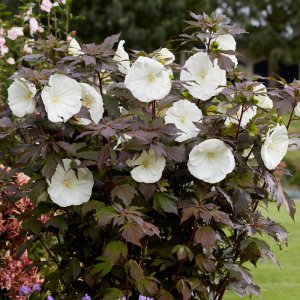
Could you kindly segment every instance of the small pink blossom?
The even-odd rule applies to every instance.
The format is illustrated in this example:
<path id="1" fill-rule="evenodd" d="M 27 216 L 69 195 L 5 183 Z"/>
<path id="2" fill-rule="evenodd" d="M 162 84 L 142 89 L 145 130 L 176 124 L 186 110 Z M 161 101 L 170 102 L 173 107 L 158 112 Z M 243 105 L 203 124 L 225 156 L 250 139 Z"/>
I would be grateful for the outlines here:
<path id="1" fill-rule="evenodd" d="M 6 42 L 4 38 L 0 36 L 0 57 L 4 56 L 9 50 L 7 46 L 5 44 Z"/>
<path id="2" fill-rule="evenodd" d="M 28 54 L 31 54 L 33 52 L 32 48 L 27 44 L 29 43 L 25 43 L 23 49 L 24 52 Z"/>
<path id="3" fill-rule="evenodd" d="M 53 6 L 52 2 L 49 0 L 43 0 L 41 6 L 41 10 L 42 10 L 46 12 L 50 13 Z"/>
<path id="4" fill-rule="evenodd" d="M 0 28 L 0 36 L 3 36 L 4 34 L 4 29 L 2 28 Z"/>
<path id="5" fill-rule="evenodd" d="M 6 62 L 11 65 L 14 65 L 15 63 L 15 61 L 13 57 L 10 57 L 6 59 Z"/>
<path id="6" fill-rule="evenodd" d="M 23 173 L 24 172 L 19 172 L 21 173 L 16 173 L 16 178 L 15 182 L 20 186 L 21 186 L 27 183 L 31 178 Z"/>
<path id="7" fill-rule="evenodd" d="M 29 20 L 30 30 L 30 35 L 33 36 L 35 32 L 37 32 L 39 29 L 39 25 L 37 20 L 33 17 L 32 16 Z"/>
<path id="8" fill-rule="evenodd" d="M 12 28 L 8 30 L 7 35 L 8 38 L 12 40 L 16 40 L 19 36 L 24 36 L 23 27 L 12 27 Z"/>

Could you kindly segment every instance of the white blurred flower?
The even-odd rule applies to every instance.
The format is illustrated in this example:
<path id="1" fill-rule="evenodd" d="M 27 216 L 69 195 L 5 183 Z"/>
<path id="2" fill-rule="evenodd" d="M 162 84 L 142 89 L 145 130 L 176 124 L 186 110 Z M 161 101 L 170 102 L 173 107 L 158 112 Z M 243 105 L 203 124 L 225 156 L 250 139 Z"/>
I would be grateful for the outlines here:
<path id="1" fill-rule="evenodd" d="M 261 156 L 264 163 L 267 169 L 272 170 L 276 168 L 279 164 L 286 154 L 288 149 L 289 141 L 287 129 L 284 125 L 278 125 L 272 129 L 269 129 L 265 140 L 262 146 L 261 151 Z"/>
<path id="2" fill-rule="evenodd" d="M 125 85 L 131 92 L 135 98 L 142 102 L 150 102 L 154 100 L 159 100 L 167 96 L 171 89 L 171 81 L 169 77 L 169 71 L 160 63 L 153 59 L 145 57 L 139 57 L 132 65 L 127 74 L 125 78 Z"/>
<path id="3" fill-rule="evenodd" d="M 81 89 L 81 104 L 88 109 L 89 112 L 92 120 L 95 124 L 98 124 L 101 119 L 102 119 L 104 111 L 103 101 L 102 97 L 95 89 L 95 88 L 85 83 L 80 83 Z M 77 118 L 76 117 L 77 121 L 76 123 L 82 125 L 88 125 L 92 122 L 91 121 L 85 118 Z"/>
<path id="4" fill-rule="evenodd" d="M 80 205 L 86 202 L 90 199 L 94 183 L 93 176 L 92 172 L 87 168 L 79 168 L 76 175 L 74 170 L 70 168 L 71 159 L 63 159 L 63 167 L 59 164 L 57 165 L 56 170 L 54 174 L 51 179 L 51 181 L 47 180 L 48 184 L 48 188 L 47 190 L 50 197 L 53 202 L 62 207 L 65 207 L 73 205 Z M 76 164 L 79 165 L 80 161 L 76 159 Z"/>
<path id="5" fill-rule="evenodd" d="M 294 112 L 297 117 L 300 117 L 300 103 L 296 103 L 298 104 L 295 106 Z"/>
<path id="6" fill-rule="evenodd" d="M 172 105 L 166 112 L 165 118 L 165 123 L 170 124 L 174 124 L 178 129 L 182 131 L 178 137 L 175 140 L 179 142 L 182 142 L 186 140 L 197 136 L 200 130 L 195 126 L 193 122 L 199 122 L 202 117 L 202 111 L 193 103 L 187 100 L 179 100 Z"/>
<path id="7" fill-rule="evenodd" d="M 30 30 L 30 35 L 33 36 L 35 32 L 37 32 L 39 29 L 39 25 L 37 20 L 33 17 L 32 16 L 29 20 Z"/>
<path id="8" fill-rule="evenodd" d="M 46 11 L 44 12 L 50 13 L 53 6 L 52 2 L 49 0 L 43 0 L 41 6 L 40 5 L 41 10 Z"/>
<path id="9" fill-rule="evenodd" d="M 255 94 L 254 98 L 258 101 L 257 106 L 258 106 L 264 109 L 272 109 L 273 107 L 273 101 L 268 97 L 267 93 L 267 89 L 263 84 L 259 84 L 254 87 L 253 90 Z"/>
<path id="10" fill-rule="evenodd" d="M 168 65 L 172 63 L 175 59 L 175 58 L 174 54 L 168 49 L 166 48 L 162 48 L 158 50 L 156 50 L 153 54 L 153 58 L 154 58 L 158 60 L 164 65 Z"/>
<path id="11" fill-rule="evenodd" d="M 35 103 L 34 99 L 33 99 L 36 93 L 36 89 L 34 85 L 32 83 L 28 82 L 27 82 L 23 79 L 16 79 L 10 86 L 8 89 L 8 104 L 13 114 L 18 117 L 22 117 L 26 115 L 27 114 L 33 113 L 35 109 Z"/>
<path id="12" fill-rule="evenodd" d="M 68 121 L 71 117 L 79 112 L 81 107 L 81 88 L 79 83 L 75 80 L 64 75 L 59 74 L 55 74 L 50 76 L 49 82 L 49 86 L 44 87 L 41 94 L 44 105 L 50 121 L 55 122 L 64 122 Z"/>
<path id="13" fill-rule="evenodd" d="M 226 85 L 226 70 L 221 70 L 217 64 L 210 61 L 209 57 L 206 53 L 200 52 L 191 56 L 186 62 L 181 72 L 180 77 L 180 81 L 186 81 L 185 87 L 193 97 L 205 101 L 218 94 L 222 90 L 219 86 Z"/>
<path id="14" fill-rule="evenodd" d="M 240 106 L 239 110 L 233 115 L 227 118 L 226 117 L 225 125 L 229 125 L 231 123 L 236 124 L 240 124 L 240 126 L 244 128 L 256 114 L 257 112 L 257 108 L 256 106 L 243 108 Z M 242 113 L 242 108 L 243 110 L 243 116 Z M 241 120 L 240 122 L 240 118 L 242 118 Z"/>
<path id="15" fill-rule="evenodd" d="M 138 182 L 150 183 L 154 183 L 156 182 L 161 178 L 163 170 L 164 170 L 166 162 L 165 158 L 162 156 L 156 156 L 155 152 L 151 149 L 147 152 L 144 150 L 140 156 L 136 159 L 134 159 L 127 164 L 130 166 L 137 166 L 131 171 L 131 175 L 134 180 Z"/>
<path id="16" fill-rule="evenodd" d="M 25 53 L 30 54 L 34 51 L 33 50 L 30 46 L 27 40 L 24 45 L 23 50 Z"/>
<path id="17" fill-rule="evenodd" d="M 230 50 L 232 51 L 236 51 L 236 42 L 233 36 L 229 34 L 224 34 L 226 35 L 219 35 L 214 41 L 218 43 L 218 47 L 220 50 L 224 50 L 226 51 Z M 231 60 L 234 64 L 234 68 L 235 67 L 238 65 L 238 61 L 235 55 L 225 54 L 222 55 L 226 56 L 231 59 Z"/>
<path id="18" fill-rule="evenodd" d="M 12 28 L 8 30 L 7 35 L 8 38 L 12 40 L 16 40 L 19 36 L 24 36 L 23 27 L 12 27 Z"/>
<path id="19" fill-rule="evenodd" d="M 209 139 L 195 146 L 190 153 L 188 163 L 188 168 L 191 174 L 195 177 L 205 182 L 211 183 L 215 183 L 219 182 L 225 178 L 227 174 L 231 173 L 235 167 L 235 161 L 232 152 L 229 148 L 224 142 L 217 139 Z"/>
<path id="20" fill-rule="evenodd" d="M 117 62 L 118 68 L 119 71 L 124 74 L 127 74 L 130 67 L 129 57 L 128 53 L 124 50 L 124 46 L 125 40 L 121 40 L 118 45 L 117 50 L 114 57 L 113 56 L 113 60 Z"/>
<path id="21" fill-rule="evenodd" d="M 5 43 L 6 43 L 5 39 L 4 38 L 0 36 L 0 57 L 2 57 L 7 53 L 8 53 L 9 50 Z"/>
<path id="22" fill-rule="evenodd" d="M 11 65 L 14 65 L 15 63 L 15 61 L 13 57 L 10 57 L 6 59 L 6 62 Z"/>
<path id="23" fill-rule="evenodd" d="M 117 150 L 121 144 L 132 139 L 132 137 L 127 134 L 122 135 L 124 136 L 119 136 L 117 142 L 117 144 L 112 148 L 115 150 Z"/>
<path id="24" fill-rule="evenodd" d="M 77 40 L 74 38 L 72 38 L 69 44 L 69 46 L 68 51 L 69 55 L 76 56 L 83 54 L 82 50 L 81 52 L 81 47 Z"/>

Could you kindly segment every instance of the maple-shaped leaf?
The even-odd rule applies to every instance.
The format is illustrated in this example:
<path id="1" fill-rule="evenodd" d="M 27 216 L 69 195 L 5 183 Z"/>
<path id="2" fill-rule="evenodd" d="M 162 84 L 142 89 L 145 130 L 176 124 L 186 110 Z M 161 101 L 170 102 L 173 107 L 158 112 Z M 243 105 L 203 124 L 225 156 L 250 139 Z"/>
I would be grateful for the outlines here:
<path id="1" fill-rule="evenodd" d="M 211 252 L 211 249 L 217 239 L 217 234 L 212 227 L 208 226 L 204 226 L 196 230 L 195 235 L 195 239 L 196 243 L 200 243 L 204 249 L 205 248 L 208 252 Z"/>
<path id="2" fill-rule="evenodd" d="M 119 197 L 117 198 L 121 199 L 126 207 L 129 207 L 134 197 L 137 193 L 136 189 L 132 186 L 128 184 L 122 184 L 124 185 L 119 185 L 114 188 L 111 193 L 112 198 Z"/>

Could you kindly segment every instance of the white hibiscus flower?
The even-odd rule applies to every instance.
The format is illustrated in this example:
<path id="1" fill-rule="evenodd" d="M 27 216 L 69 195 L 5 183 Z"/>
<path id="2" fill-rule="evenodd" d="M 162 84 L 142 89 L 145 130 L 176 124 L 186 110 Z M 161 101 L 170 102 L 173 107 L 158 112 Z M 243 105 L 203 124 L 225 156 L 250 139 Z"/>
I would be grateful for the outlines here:
<path id="1" fill-rule="evenodd" d="M 84 53 L 81 51 L 81 47 L 77 40 L 74 38 L 72 38 L 69 44 L 68 51 L 69 55 L 74 56 L 78 56 Z"/>
<path id="2" fill-rule="evenodd" d="M 115 61 L 118 63 L 118 69 L 121 73 L 126 74 L 127 74 L 130 67 L 129 57 L 128 53 L 124 50 L 124 46 L 125 40 L 121 40 L 118 45 L 117 50 L 113 59 Z"/>
<path id="3" fill-rule="evenodd" d="M 186 140 L 197 136 L 200 130 L 195 126 L 193 122 L 199 122 L 202 117 L 202 111 L 193 103 L 187 100 L 179 100 L 172 105 L 166 112 L 164 119 L 167 124 L 174 124 L 178 129 L 182 131 L 178 137 L 175 140 L 179 142 L 182 142 Z"/>
<path id="4" fill-rule="evenodd" d="M 80 83 L 81 89 L 81 104 L 88 109 L 89 112 L 92 120 L 95 124 L 98 124 L 101 119 L 102 119 L 104 111 L 103 101 L 102 97 L 95 89 L 95 88 L 85 83 Z M 92 122 L 91 121 L 85 118 L 77 118 L 77 123 L 83 125 L 88 125 Z"/>
<path id="5" fill-rule="evenodd" d="M 33 113 L 35 109 L 35 103 L 34 99 L 33 99 L 36 93 L 36 89 L 34 85 L 31 83 L 27 82 L 23 79 L 16 79 L 10 86 L 8 89 L 8 104 L 13 114 L 18 117 L 22 117 L 26 115 L 27 114 Z"/>
<path id="6" fill-rule="evenodd" d="M 261 151 L 261 156 L 264 163 L 267 169 L 272 170 L 276 168 L 279 164 L 286 154 L 288 149 L 289 141 L 287 129 L 284 125 L 278 125 L 272 129 L 269 129 L 265 140 L 262 146 Z"/>
<path id="7" fill-rule="evenodd" d="M 240 106 L 239 110 L 233 115 L 225 119 L 225 125 L 229 125 L 231 123 L 236 124 L 240 124 L 240 126 L 244 128 L 256 114 L 257 112 L 257 108 L 256 106 L 244 108 L 244 109 Z M 243 114 L 242 116 L 242 109 L 244 110 Z M 241 121 L 239 121 L 241 117 L 242 117 Z"/>
<path id="8" fill-rule="evenodd" d="M 218 43 L 218 47 L 220 50 L 224 50 L 226 51 L 230 50 L 232 51 L 236 51 L 236 42 L 233 36 L 229 34 L 224 34 L 226 35 L 219 35 L 214 41 Z M 238 65 L 238 61 L 235 55 L 225 54 L 222 55 L 226 56 L 231 59 L 231 60 L 234 64 L 234 68 L 235 67 Z"/>
<path id="9" fill-rule="evenodd" d="M 168 49 L 166 48 L 162 48 L 158 50 L 157 50 L 154 52 L 152 57 L 156 59 L 164 65 L 168 65 L 172 63 L 175 59 L 175 58 L 174 54 Z"/>
<path id="10" fill-rule="evenodd" d="M 294 112 L 297 117 L 300 117 L 300 103 L 296 103 L 298 104 L 295 106 Z"/>
<path id="11" fill-rule="evenodd" d="M 132 65 L 127 74 L 125 78 L 125 85 L 131 92 L 135 98 L 142 102 L 150 102 L 154 100 L 159 100 L 167 96 L 171 89 L 171 81 L 169 77 L 169 71 L 159 62 L 153 59 L 145 57 L 139 57 Z"/>
<path id="12" fill-rule="evenodd" d="M 48 188 L 47 190 L 50 197 L 53 202 L 62 207 L 65 207 L 73 205 L 80 205 L 86 202 L 90 199 L 94 183 L 93 176 L 92 172 L 87 168 L 78 168 L 77 173 L 70 167 L 71 159 L 63 159 L 63 167 L 59 164 L 57 165 L 56 170 L 50 181 L 48 179 Z M 79 165 L 81 161 L 76 160 L 77 165 Z"/>
<path id="13" fill-rule="evenodd" d="M 79 112 L 81 108 L 81 88 L 79 83 L 75 80 L 64 75 L 59 74 L 55 74 L 50 76 L 49 82 L 49 86 L 45 86 L 42 91 L 41 95 L 49 120 L 53 122 L 64 122 L 68 121 L 71 117 Z"/>
<path id="14" fill-rule="evenodd" d="M 255 94 L 254 98 L 258 101 L 257 106 L 258 106 L 264 109 L 272 109 L 273 107 L 273 101 L 268 97 L 267 93 L 267 89 L 263 84 L 259 84 L 254 87 L 253 90 Z"/>
<path id="15" fill-rule="evenodd" d="M 219 182 L 225 178 L 227 174 L 231 173 L 235 167 L 235 161 L 232 152 L 229 148 L 224 142 L 217 139 L 209 139 L 195 146 L 190 153 L 188 163 L 188 168 L 191 174 L 197 178 L 208 183 L 215 183 Z"/>
<path id="16" fill-rule="evenodd" d="M 206 53 L 200 52 L 191 56 L 186 62 L 181 72 L 180 76 L 180 80 L 188 82 L 184 86 L 189 92 L 192 96 L 198 99 L 205 101 L 218 94 L 222 89 L 218 86 L 222 86 L 226 85 L 226 70 L 221 70 L 217 64 L 210 61 L 209 57 Z"/>
<path id="17" fill-rule="evenodd" d="M 155 152 L 151 149 L 147 152 L 144 150 L 140 156 L 136 159 L 127 162 L 129 166 L 137 166 L 131 171 L 131 175 L 134 180 L 138 182 L 150 183 L 154 183 L 156 182 L 161 178 L 163 170 L 164 170 L 166 162 L 165 158 L 162 156 L 156 156 Z"/>

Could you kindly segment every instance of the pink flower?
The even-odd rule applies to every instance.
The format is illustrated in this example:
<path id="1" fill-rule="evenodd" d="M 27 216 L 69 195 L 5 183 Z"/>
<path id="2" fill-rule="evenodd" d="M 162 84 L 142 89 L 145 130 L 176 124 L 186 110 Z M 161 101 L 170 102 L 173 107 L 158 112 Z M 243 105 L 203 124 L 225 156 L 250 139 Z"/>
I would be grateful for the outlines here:
<path id="1" fill-rule="evenodd" d="M 12 40 L 16 40 L 19 36 L 24 36 L 23 29 L 23 27 L 12 27 L 12 28 L 8 30 L 7 35 L 8 38 Z"/>
<path id="2" fill-rule="evenodd" d="M 6 42 L 4 38 L 0 36 L 0 57 L 4 56 L 9 50 L 7 46 L 5 45 L 5 41 Z"/>
<path id="3" fill-rule="evenodd" d="M 23 50 L 25 53 L 30 54 L 33 52 L 32 48 L 29 46 L 27 42 L 24 44 Z"/>
<path id="4" fill-rule="evenodd" d="M 53 5 L 51 1 L 49 0 L 43 0 L 41 6 L 41 10 L 42 10 L 46 12 L 50 13 L 51 10 Z"/>
<path id="5" fill-rule="evenodd" d="M 33 35 L 37 30 L 38 32 L 39 26 L 38 21 L 33 17 L 32 16 L 29 20 L 30 30 L 30 35 L 33 36 Z"/>
<path id="6" fill-rule="evenodd" d="M 27 183 L 31 178 L 23 173 L 23 172 L 19 173 L 16 173 L 16 178 L 15 182 L 20 186 L 21 186 Z"/>
<path id="7" fill-rule="evenodd" d="M 2 28 L 0 28 L 0 36 L 3 36 L 4 34 L 4 29 Z"/>
<path id="8" fill-rule="evenodd" d="M 6 59 L 6 62 L 11 65 L 14 65 L 15 63 L 15 61 L 13 57 L 10 57 Z"/>

